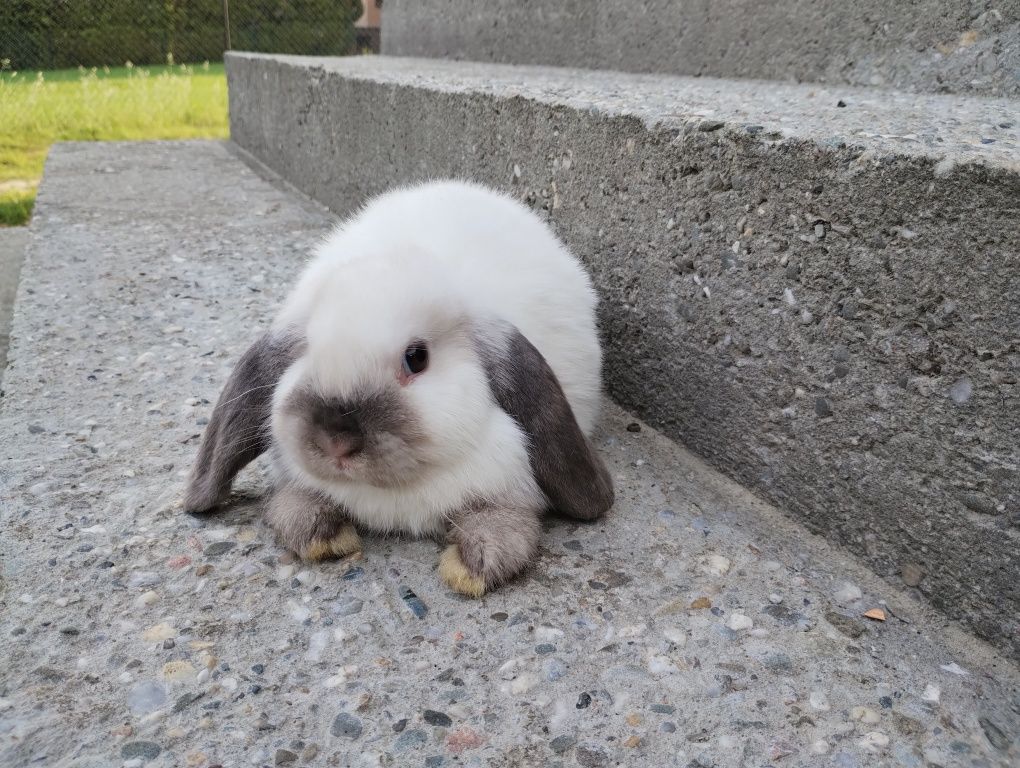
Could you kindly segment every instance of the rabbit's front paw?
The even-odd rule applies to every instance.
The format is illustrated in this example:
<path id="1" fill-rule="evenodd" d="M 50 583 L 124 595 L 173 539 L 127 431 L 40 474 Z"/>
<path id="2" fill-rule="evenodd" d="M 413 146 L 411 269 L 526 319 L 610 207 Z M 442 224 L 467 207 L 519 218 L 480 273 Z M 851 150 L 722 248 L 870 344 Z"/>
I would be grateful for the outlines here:
<path id="1" fill-rule="evenodd" d="M 475 598 L 505 583 L 530 566 L 536 557 L 540 525 L 537 511 L 482 503 L 465 510 L 451 521 L 451 542 L 440 559 L 439 573 L 444 582 L 455 591 Z"/>

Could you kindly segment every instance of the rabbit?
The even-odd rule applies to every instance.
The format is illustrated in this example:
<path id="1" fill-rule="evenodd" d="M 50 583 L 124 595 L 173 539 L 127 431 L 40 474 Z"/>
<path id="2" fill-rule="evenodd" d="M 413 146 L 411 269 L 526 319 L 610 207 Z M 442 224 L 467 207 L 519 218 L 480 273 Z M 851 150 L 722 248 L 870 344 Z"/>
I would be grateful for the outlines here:
<path id="1" fill-rule="evenodd" d="M 611 477 L 587 438 L 597 418 L 601 393 L 601 352 L 596 326 L 596 295 L 585 269 L 535 213 L 506 195 L 470 182 L 436 181 L 392 190 L 370 201 L 319 245 L 269 330 L 246 351 L 228 379 L 207 426 L 185 494 L 185 510 L 207 513 L 227 498 L 235 474 L 262 453 L 269 451 L 271 487 L 264 517 L 283 543 L 308 562 L 361 552 L 359 529 L 448 538 L 439 563 L 439 577 L 454 591 L 477 598 L 528 568 L 536 558 L 542 513 L 551 508 L 575 519 L 594 520 L 605 514 L 615 501 Z"/>

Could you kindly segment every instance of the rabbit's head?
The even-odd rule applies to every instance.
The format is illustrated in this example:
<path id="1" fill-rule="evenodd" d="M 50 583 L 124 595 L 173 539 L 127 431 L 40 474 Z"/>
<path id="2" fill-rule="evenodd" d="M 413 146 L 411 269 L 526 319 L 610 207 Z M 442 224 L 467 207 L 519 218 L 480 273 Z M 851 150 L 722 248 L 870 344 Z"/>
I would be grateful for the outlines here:
<path id="1" fill-rule="evenodd" d="M 303 338 L 302 350 L 276 386 L 272 406 L 272 435 L 289 467 L 320 482 L 357 481 L 380 487 L 409 484 L 431 469 L 449 467 L 474 450 L 496 407 L 491 398 L 478 340 L 486 324 L 457 285 L 456 276 L 448 274 L 426 255 L 404 251 L 397 253 L 367 253 L 311 274 L 298 288 L 300 312 L 290 319 L 297 335 Z"/>

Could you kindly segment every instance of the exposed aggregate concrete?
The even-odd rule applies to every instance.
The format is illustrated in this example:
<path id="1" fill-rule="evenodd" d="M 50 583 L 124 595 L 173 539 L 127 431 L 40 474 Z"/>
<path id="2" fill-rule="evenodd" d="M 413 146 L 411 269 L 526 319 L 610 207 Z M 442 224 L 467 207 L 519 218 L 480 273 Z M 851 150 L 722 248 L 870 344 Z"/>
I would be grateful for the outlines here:
<path id="1" fill-rule="evenodd" d="M 305 567 L 277 546 L 257 517 L 262 468 L 245 471 L 230 508 L 207 518 L 188 517 L 179 510 L 183 479 L 216 396 L 233 361 L 269 320 L 312 245 L 330 225 L 327 213 L 257 174 L 219 143 L 57 144 L 50 155 L 20 286 L 1 419 L 0 766 L 42 766 L 517 766 L 558 765 L 1010 766 L 1020 757 L 1020 675 L 1010 661 L 785 518 L 651 429 L 610 406 L 596 441 L 618 485 L 618 503 L 607 520 L 589 526 L 552 518 L 545 529 L 541 560 L 529 576 L 476 602 L 449 593 L 436 579 L 437 544 L 369 536 L 363 559 Z M 872 607 L 886 611 L 884 623 L 861 618 Z"/>

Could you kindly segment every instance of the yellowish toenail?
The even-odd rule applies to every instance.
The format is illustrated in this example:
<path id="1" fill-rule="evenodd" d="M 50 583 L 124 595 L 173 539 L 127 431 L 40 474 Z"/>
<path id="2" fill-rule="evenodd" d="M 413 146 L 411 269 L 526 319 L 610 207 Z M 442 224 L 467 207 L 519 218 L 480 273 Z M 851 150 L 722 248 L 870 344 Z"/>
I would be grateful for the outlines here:
<path id="1" fill-rule="evenodd" d="M 312 541 L 307 544 L 301 553 L 302 559 L 308 561 L 317 561 L 342 557 L 361 551 L 362 547 L 359 535 L 353 525 L 347 524 L 341 528 L 338 534 L 328 540 L 318 539 Z"/>
<path id="2" fill-rule="evenodd" d="M 439 574 L 441 578 L 450 588 L 459 593 L 476 598 L 481 597 L 486 591 L 484 579 L 470 573 L 462 562 L 457 545 L 449 545 L 440 557 L 439 568 Z"/>

